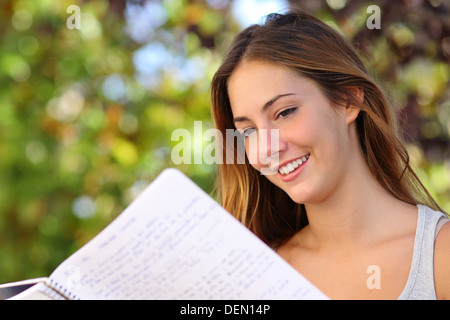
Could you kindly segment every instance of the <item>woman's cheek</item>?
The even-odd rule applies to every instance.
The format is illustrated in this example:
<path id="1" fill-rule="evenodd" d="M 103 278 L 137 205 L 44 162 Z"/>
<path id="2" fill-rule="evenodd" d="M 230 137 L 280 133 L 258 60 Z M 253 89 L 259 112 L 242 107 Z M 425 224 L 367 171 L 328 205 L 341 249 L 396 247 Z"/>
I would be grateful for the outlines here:
<path id="1" fill-rule="evenodd" d="M 259 158 L 259 151 L 257 147 L 253 144 L 246 142 L 246 152 L 249 163 L 257 170 L 260 171 L 261 167 L 261 162 Z"/>

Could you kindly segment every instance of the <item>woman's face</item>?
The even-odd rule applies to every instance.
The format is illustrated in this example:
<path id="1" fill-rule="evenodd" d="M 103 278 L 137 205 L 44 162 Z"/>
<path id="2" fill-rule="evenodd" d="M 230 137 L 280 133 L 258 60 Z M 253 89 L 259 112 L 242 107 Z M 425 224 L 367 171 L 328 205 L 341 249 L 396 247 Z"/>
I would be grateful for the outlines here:
<path id="1" fill-rule="evenodd" d="M 254 61 L 242 61 L 230 76 L 228 90 L 234 121 L 236 128 L 246 136 L 246 152 L 252 166 L 262 173 L 271 168 L 275 174 L 265 174 L 270 181 L 282 189 L 297 203 L 315 203 L 323 201 L 333 193 L 349 172 L 347 160 L 357 144 L 356 132 L 352 124 L 357 115 L 358 109 L 331 105 L 316 83 L 287 68 L 266 62 Z"/>

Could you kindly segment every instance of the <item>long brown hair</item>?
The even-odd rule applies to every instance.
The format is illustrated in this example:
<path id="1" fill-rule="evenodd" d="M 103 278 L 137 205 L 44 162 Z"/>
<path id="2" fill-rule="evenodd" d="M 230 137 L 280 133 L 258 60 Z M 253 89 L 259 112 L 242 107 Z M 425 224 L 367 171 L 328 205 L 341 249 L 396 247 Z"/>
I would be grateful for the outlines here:
<path id="1" fill-rule="evenodd" d="M 411 204 L 423 203 L 436 210 L 443 211 L 434 200 L 411 168 L 407 151 L 398 135 L 396 121 L 388 101 L 382 90 L 371 78 L 355 49 L 335 30 L 311 15 L 302 11 L 294 11 L 284 14 L 272 14 L 267 17 L 265 24 L 250 26 L 237 35 L 222 64 L 212 80 L 211 94 L 212 112 L 217 129 L 225 136 L 226 129 L 235 129 L 228 94 L 228 80 L 234 70 L 242 60 L 261 60 L 284 66 L 296 71 L 302 76 L 314 80 L 321 90 L 334 105 L 352 105 L 360 107 L 361 111 L 356 121 L 360 144 L 368 166 L 380 185 L 397 198 Z M 266 243 L 273 247 L 277 247 L 308 223 L 304 206 L 293 202 L 288 195 L 253 168 L 246 160 L 244 165 L 235 163 L 218 165 L 217 191 L 223 206 Z M 355 87 L 364 91 L 364 99 L 361 104 L 352 92 Z M 223 141 L 222 153 L 227 154 L 227 143 Z M 233 155 L 237 154 L 236 146 Z"/>

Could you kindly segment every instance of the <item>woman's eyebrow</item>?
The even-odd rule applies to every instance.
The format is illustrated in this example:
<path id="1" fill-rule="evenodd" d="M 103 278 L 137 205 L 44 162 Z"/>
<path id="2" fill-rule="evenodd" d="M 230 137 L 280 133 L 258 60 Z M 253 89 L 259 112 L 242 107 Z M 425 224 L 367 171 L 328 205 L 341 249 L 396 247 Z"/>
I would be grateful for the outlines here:
<path id="1" fill-rule="evenodd" d="M 233 121 L 234 123 L 239 122 L 251 121 L 246 117 L 237 117 L 233 119 Z"/>
<path id="2" fill-rule="evenodd" d="M 285 94 L 281 94 L 274 97 L 268 101 L 263 105 L 262 112 L 266 111 L 269 108 L 278 100 L 281 98 L 288 96 L 295 95 L 294 93 L 287 93 Z M 237 117 L 233 119 L 234 124 L 235 123 L 238 122 L 251 121 L 246 117 Z"/>
<path id="3" fill-rule="evenodd" d="M 288 93 L 284 94 L 281 94 L 274 97 L 272 99 L 265 103 L 262 109 L 263 113 L 265 111 L 272 106 L 275 102 L 281 98 L 288 96 L 295 95 L 294 93 Z"/>

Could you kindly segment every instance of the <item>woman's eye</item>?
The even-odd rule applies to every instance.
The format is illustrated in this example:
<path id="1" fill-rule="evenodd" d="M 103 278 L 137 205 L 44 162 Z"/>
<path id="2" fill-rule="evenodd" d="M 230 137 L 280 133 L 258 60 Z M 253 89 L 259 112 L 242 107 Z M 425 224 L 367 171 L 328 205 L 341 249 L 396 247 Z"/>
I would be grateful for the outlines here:
<path id="1" fill-rule="evenodd" d="M 249 129 L 242 130 L 242 135 L 243 133 L 244 137 L 248 137 L 249 136 L 254 132 L 255 132 L 256 129 L 254 128 L 247 128 Z"/>
<path id="2" fill-rule="evenodd" d="M 295 107 L 291 108 L 289 108 L 284 110 L 279 113 L 278 112 L 277 118 L 285 118 L 290 114 L 295 111 L 296 111 L 297 108 Z"/>

